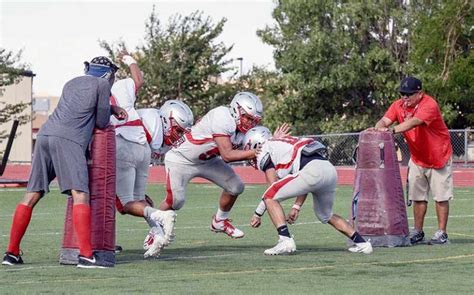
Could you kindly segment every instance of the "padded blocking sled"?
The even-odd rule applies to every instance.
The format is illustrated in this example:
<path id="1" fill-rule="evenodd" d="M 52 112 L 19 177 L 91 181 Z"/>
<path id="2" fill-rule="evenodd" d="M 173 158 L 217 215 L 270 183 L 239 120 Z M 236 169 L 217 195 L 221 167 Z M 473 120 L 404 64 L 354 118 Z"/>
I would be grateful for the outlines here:
<path id="1" fill-rule="evenodd" d="M 115 263 L 115 177 L 116 173 L 115 162 L 115 132 L 113 127 L 109 127 L 103 130 L 95 129 L 91 146 L 91 159 L 89 162 L 89 183 L 90 193 L 91 219 L 91 237 L 93 250 L 108 261 Z M 65 220 L 64 233 L 62 247 L 59 260 L 60 264 L 78 264 L 79 247 L 73 227 L 72 218 L 72 210 L 73 204 L 71 195 L 68 199 Z"/>
<path id="2" fill-rule="evenodd" d="M 383 247 L 410 246 L 409 235 L 408 223 L 399 166 L 397 160 L 393 135 L 389 132 L 364 131 L 360 133 L 357 155 L 357 162 L 352 204 L 352 220 L 355 228 L 365 239 L 370 239 L 373 246 Z"/>

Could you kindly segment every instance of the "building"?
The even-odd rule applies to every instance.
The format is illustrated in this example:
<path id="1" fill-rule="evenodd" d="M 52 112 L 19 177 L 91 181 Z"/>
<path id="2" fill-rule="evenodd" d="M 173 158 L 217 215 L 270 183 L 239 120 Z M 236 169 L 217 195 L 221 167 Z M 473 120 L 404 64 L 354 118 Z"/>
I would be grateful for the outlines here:
<path id="1" fill-rule="evenodd" d="M 30 71 L 25 71 L 18 83 L 6 86 L 0 95 L 0 101 L 3 103 L 15 105 L 21 103 L 29 103 L 28 107 L 23 111 L 21 115 L 32 115 L 32 87 L 34 74 Z M 18 162 L 31 162 L 33 148 L 32 135 L 32 124 L 30 120 L 28 123 L 20 125 L 17 130 L 17 135 L 13 143 L 12 149 L 8 160 Z M 6 131 L 4 132 L 9 135 L 13 121 L 13 119 L 8 122 L 0 125 L 0 132 Z M 0 141 L 0 151 L 4 152 L 7 142 L 7 138 Z"/>
<path id="2" fill-rule="evenodd" d="M 17 130 L 16 138 L 15 138 L 9 158 L 9 162 L 22 163 L 31 163 L 34 146 L 36 140 L 36 136 L 41 126 L 45 123 L 49 115 L 54 111 L 60 98 L 55 96 L 41 95 L 33 97 L 32 85 L 35 74 L 29 71 L 26 71 L 19 82 L 5 87 L 3 92 L 0 96 L 0 101 L 9 104 L 29 103 L 29 106 L 23 111 L 22 115 L 28 115 L 30 119 L 28 123 L 20 125 Z M 13 120 L 0 125 L 0 132 L 4 131 L 8 134 L 10 132 Z M 0 151 L 4 151 L 7 143 L 7 137 L 3 141 L 0 139 Z"/>

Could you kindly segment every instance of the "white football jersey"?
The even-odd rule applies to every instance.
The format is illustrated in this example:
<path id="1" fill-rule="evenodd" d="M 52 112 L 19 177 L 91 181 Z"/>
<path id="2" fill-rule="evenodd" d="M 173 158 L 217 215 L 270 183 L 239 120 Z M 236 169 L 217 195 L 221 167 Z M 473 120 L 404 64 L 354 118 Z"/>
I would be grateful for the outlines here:
<path id="1" fill-rule="evenodd" d="M 161 155 L 165 154 L 171 147 L 164 144 L 163 125 L 161 118 L 160 111 L 155 108 L 148 108 L 146 109 L 138 109 L 137 112 L 143 124 L 146 135 L 147 140 L 150 145 L 152 152 L 157 153 Z"/>
<path id="2" fill-rule="evenodd" d="M 298 172 L 300 168 L 300 164 L 301 152 L 305 145 L 313 142 L 315 140 L 308 138 L 300 138 L 289 136 L 281 138 L 271 138 L 264 143 L 260 152 L 257 157 L 257 168 L 262 171 L 269 158 L 274 165 L 277 175 L 280 179 L 290 174 L 293 174 Z"/>
<path id="3" fill-rule="evenodd" d="M 111 89 L 111 104 L 116 105 L 125 109 L 128 115 L 127 120 L 118 121 L 114 116 L 111 116 L 111 124 L 116 127 L 115 132 L 117 135 L 121 135 L 125 139 L 136 143 L 143 144 L 147 143 L 146 133 L 145 132 L 140 121 L 140 117 L 134 107 L 136 99 L 136 86 L 132 78 L 125 78 L 114 83 Z"/>
<path id="4" fill-rule="evenodd" d="M 240 145 L 244 136 L 236 134 L 236 124 L 234 119 L 231 115 L 229 107 L 221 106 L 211 110 L 203 117 L 191 128 L 191 132 L 186 134 L 184 142 L 177 147 L 173 148 L 166 156 L 168 161 L 187 164 L 192 163 L 202 163 L 219 155 L 218 147 L 213 138 L 224 136 L 229 137 L 233 145 Z"/>

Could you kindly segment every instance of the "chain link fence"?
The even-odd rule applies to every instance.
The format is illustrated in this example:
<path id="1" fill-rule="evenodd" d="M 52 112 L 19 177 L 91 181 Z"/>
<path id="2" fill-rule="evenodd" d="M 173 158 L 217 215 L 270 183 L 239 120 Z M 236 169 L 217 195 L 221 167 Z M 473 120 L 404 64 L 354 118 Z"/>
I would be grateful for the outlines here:
<path id="1" fill-rule="evenodd" d="M 350 166 L 355 165 L 355 159 L 354 154 L 358 143 L 359 133 L 343 133 L 339 134 L 313 135 L 304 136 L 317 139 L 328 147 L 329 159 L 332 164 L 336 166 Z M 474 130 L 468 129 L 455 129 L 449 130 L 453 151 L 453 165 L 464 167 L 474 167 Z M 407 166 L 410 156 L 408 146 L 404 138 L 401 134 L 395 134 L 395 141 L 397 149 L 397 156 L 399 163 L 403 166 Z"/>

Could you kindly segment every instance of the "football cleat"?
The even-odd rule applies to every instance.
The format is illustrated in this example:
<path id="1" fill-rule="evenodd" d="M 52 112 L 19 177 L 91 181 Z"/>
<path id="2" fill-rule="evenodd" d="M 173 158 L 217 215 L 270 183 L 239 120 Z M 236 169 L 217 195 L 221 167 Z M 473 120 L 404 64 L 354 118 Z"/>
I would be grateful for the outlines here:
<path id="1" fill-rule="evenodd" d="M 162 226 L 164 233 L 164 237 L 165 241 L 164 242 L 166 246 L 170 244 L 173 242 L 175 237 L 174 228 L 176 220 L 176 215 L 175 211 L 171 210 L 164 211 L 160 210 L 157 210 L 150 215 L 150 218 L 154 221 L 158 223 Z"/>
<path id="2" fill-rule="evenodd" d="M 368 241 L 360 243 L 354 243 L 356 244 L 348 249 L 348 250 L 353 253 L 359 253 L 370 254 L 374 251 L 373 250 L 372 246 L 369 239 Z"/>
<path id="3" fill-rule="evenodd" d="M 94 252 L 92 257 L 89 258 L 81 255 L 78 256 L 78 262 L 77 267 L 80 268 L 92 269 L 93 268 L 107 268 L 114 267 L 114 263 L 106 261 Z"/>
<path id="4" fill-rule="evenodd" d="M 160 235 L 164 240 L 164 233 L 162 227 L 158 225 L 158 226 L 150 228 L 150 229 L 146 237 L 145 238 L 143 245 L 143 248 L 145 251 L 148 250 L 153 243 L 156 235 Z"/>
<path id="5" fill-rule="evenodd" d="M 287 255 L 295 252 L 296 250 L 296 245 L 294 239 L 288 237 L 280 236 L 280 239 L 279 239 L 277 244 L 272 248 L 266 249 L 264 252 L 265 255 Z"/>
<path id="6" fill-rule="evenodd" d="M 156 258 L 160 256 L 161 252 L 161 251 L 166 244 L 167 242 L 165 238 L 161 235 L 157 234 L 153 236 L 153 240 L 144 254 L 144 258 L 148 258 L 152 257 Z"/>
<path id="7" fill-rule="evenodd" d="M 224 233 L 228 235 L 229 237 L 234 238 L 240 238 L 244 237 L 244 233 L 239 229 L 234 227 L 231 223 L 231 219 L 217 220 L 215 215 L 214 214 L 210 227 L 211 231 L 215 232 L 216 233 Z"/>
<path id="8" fill-rule="evenodd" d="M 6 252 L 3 259 L 2 264 L 2 265 L 6 265 L 10 266 L 23 264 L 23 259 L 22 261 L 21 255 L 14 255 L 14 254 L 10 252 Z"/>

